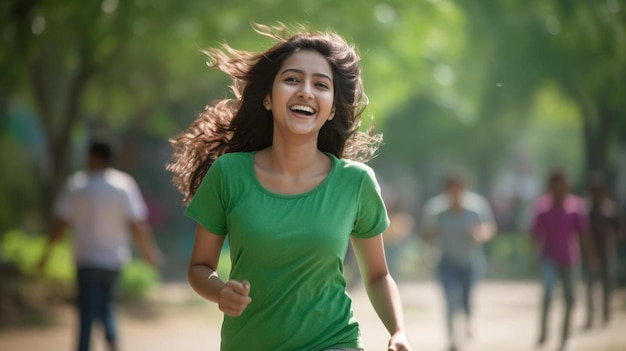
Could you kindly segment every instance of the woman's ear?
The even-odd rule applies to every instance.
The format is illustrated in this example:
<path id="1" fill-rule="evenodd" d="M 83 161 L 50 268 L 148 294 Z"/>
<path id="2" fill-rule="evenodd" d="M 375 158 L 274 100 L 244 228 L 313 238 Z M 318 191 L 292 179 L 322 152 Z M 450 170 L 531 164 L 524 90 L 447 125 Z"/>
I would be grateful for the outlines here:
<path id="1" fill-rule="evenodd" d="M 334 105 L 330 113 L 328 120 L 332 120 L 334 118 L 335 114 L 335 108 Z"/>
<path id="2" fill-rule="evenodd" d="M 269 95 L 267 95 L 263 100 L 263 106 L 264 106 L 266 110 L 271 110 L 271 101 Z"/>

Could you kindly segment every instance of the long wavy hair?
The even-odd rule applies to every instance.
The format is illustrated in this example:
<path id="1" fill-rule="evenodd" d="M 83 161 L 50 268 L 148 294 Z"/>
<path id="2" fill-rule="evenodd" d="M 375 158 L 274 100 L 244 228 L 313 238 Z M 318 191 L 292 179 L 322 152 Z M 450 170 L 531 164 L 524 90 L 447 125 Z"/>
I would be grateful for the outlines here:
<path id="1" fill-rule="evenodd" d="M 252 24 L 258 34 L 274 39 L 278 42 L 265 52 L 257 53 L 237 50 L 223 43 L 222 49 L 213 48 L 202 51 L 208 56 L 207 66 L 220 70 L 232 77 L 231 88 L 234 98 L 220 100 L 206 107 L 189 127 L 170 141 L 174 151 L 171 161 L 167 165 L 167 170 L 173 173 L 172 183 L 183 193 L 185 205 L 190 201 L 213 162 L 221 155 L 227 153 L 257 151 L 272 146 L 273 130 L 273 114 L 264 108 L 263 100 L 272 90 L 273 81 L 284 61 L 298 50 L 314 50 L 326 58 L 333 72 L 335 117 L 324 124 L 320 130 L 317 145 L 319 150 L 331 153 L 337 157 L 365 162 L 373 158 L 382 139 L 382 135 L 373 133 L 373 126 L 366 132 L 359 131 L 363 111 L 368 103 L 362 87 L 360 60 L 354 48 L 338 35 L 332 32 L 314 32 L 299 26 L 297 32 L 291 32 L 283 23 L 273 26 Z"/>

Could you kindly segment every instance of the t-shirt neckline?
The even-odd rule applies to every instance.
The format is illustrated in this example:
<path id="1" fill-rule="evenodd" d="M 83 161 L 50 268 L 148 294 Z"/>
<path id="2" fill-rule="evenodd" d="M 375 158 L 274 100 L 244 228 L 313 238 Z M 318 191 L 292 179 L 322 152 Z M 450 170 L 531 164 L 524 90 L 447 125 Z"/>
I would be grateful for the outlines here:
<path id="1" fill-rule="evenodd" d="M 256 151 L 249 153 L 250 157 L 248 159 L 248 166 L 247 168 L 251 175 L 256 187 L 262 192 L 270 196 L 278 198 L 289 199 L 294 199 L 308 196 L 319 191 L 326 186 L 330 179 L 334 174 L 337 167 L 338 160 L 333 154 L 326 152 L 322 152 L 331 160 L 331 169 L 322 182 L 315 187 L 310 190 L 306 191 L 302 193 L 292 194 L 287 194 L 277 193 L 270 190 L 265 187 L 259 180 L 257 176 L 255 171 L 254 158 Z"/>

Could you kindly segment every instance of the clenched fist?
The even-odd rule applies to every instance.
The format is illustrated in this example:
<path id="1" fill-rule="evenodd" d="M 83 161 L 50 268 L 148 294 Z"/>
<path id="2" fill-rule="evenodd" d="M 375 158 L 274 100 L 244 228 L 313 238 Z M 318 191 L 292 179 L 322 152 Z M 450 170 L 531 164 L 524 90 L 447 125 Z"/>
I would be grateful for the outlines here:
<path id="1" fill-rule="evenodd" d="M 246 281 L 241 282 L 229 280 L 220 291 L 218 305 L 220 310 L 225 314 L 232 317 L 236 317 L 242 314 L 243 311 L 251 301 L 251 298 L 248 296 L 250 291 L 250 283 Z"/>

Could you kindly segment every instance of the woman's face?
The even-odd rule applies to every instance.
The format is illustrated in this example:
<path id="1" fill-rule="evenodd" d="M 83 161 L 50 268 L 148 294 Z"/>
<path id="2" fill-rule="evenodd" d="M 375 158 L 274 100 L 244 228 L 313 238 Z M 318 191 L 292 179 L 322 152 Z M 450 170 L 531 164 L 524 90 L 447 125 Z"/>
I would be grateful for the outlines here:
<path id="1" fill-rule="evenodd" d="M 265 108 L 271 109 L 274 118 L 275 136 L 283 133 L 301 135 L 317 135 L 325 122 L 334 117 L 335 109 L 333 105 L 334 93 L 333 74 L 329 63 L 322 55 L 315 51 L 309 50 L 302 50 L 296 52 L 285 60 L 274 80 L 271 94 L 264 99 Z"/>

